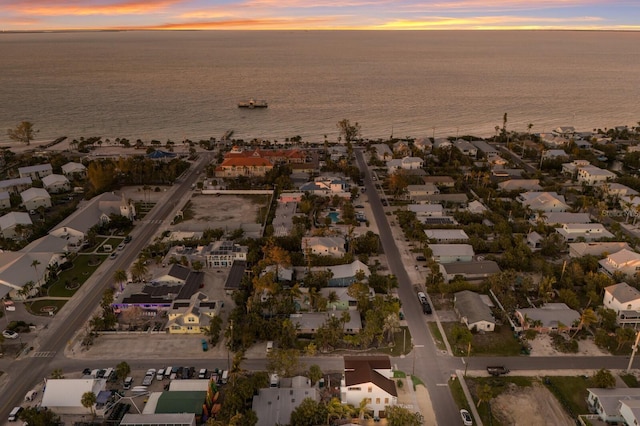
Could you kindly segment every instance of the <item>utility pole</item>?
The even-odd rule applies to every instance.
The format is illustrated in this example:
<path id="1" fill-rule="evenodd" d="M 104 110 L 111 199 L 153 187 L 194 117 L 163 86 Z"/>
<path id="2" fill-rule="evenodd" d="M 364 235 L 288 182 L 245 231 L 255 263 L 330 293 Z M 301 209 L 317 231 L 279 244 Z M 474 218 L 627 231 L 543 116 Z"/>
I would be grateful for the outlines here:
<path id="1" fill-rule="evenodd" d="M 632 348 L 632 353 L 630 357 L 629 363 L 627 367 L 626 371 L 628 374 L 630 370 L 634 359 L 634 357 L 638 349 L 638 345 L 640 340 L 640 329 L 636 334 L 636 338 L 634 344 Z"/>

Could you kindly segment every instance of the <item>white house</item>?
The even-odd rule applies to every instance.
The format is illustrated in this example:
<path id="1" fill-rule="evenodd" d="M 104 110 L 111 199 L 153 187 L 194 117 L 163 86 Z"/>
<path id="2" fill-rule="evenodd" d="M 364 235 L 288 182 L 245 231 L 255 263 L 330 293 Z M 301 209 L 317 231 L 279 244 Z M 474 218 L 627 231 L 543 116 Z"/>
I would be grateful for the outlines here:
<path id="1" fill-rule="evenodd" d="M 566 202 L 564 196 L 558 194 L 554 192 L 542 192 L 528 191 L 530 192 L 521 193 L 516 199 L 524 206 L 533 211 L 554 212 L 563 212 L 570 209 Z"/>
<path id="2" fill-rule="evenodd" d="M 341 403 L 359 406 L 363 400 L 367 400 L 367 409 L 371 410 L 374 417 L 382 418 L 386 406 L 392 406 L 396 404 L 398 395 L 395 383 L 392 379 L 393 373 L 389 356 L 344 356 L 344 372 L 340 387 Z"/>
<path id="3" fill-rule="evenodd" d="M 582 257 L 588 255 L 600 257 L 606 254 L 616 253 L 617 252 L 624 249 L 630 250 L 632 248 L 625 242 L 578 242 L 578 243 L 569 243 L 569 256 L 572 258 Z"/>
<path id="4" fill-rule="evenodd" d="M 42 180 L 44 188 L 50 193 L 58 193 L 70 191 L 71 187 L 69 180 L 64 175 L 52 174 L 51 175 L 45 176 Z"/>
<path id="5" fill-rule="evenodd" d="M 484 331 L 494 331 L 496 322 L 489 305 L 484 300 L 491 300 L 487 297 L 483 298 L 480 294 L 467 290 L 456 292 L 454 296 L 454 309 L 458 315 L 461 322 L 465 324 L 469 330 Z"/>
<path id="6" fill-rule="evenodd" d="M 70 177 L 82 177 L 86 176 L 87 168 L 83 164 L 75 162 L 68 162 L 62 166 L 62 171 L 65 176 Z"/>
<path id="7" fill-rule="evenodd" d="M 327 196 L 338 195 L 344 198 L 350 198 L 351 195 L 349 191 L 350 187 L 349 183 L 343 179 L 332 177 L 317 177 L 314 181 L 305 183 L 299 187 L 300 191 L 307 192 L 317 195 Z"/>
<path id="8" fill-rule="evenodd" d="M 16 230 L 17 225 L 25 226 L 31 226 L 32 222 L 29 214 L 25 212 L 10 212 L 0 217 L 0 231 L 4 238 L 13 238 L 17 236 Z"/>
<path id="9" fill-rule="evenodd" d="M 414 141 L 414 146 L 418 149 L 424 152 L 432 151 L 433 145 L 429 138 L 419 138 Z"/>
<path id="10" fill-rule="evenodd" d="M 21 178 L 29 177 L 33 180 L 42 180 L 46 176 L 50 175 L 53 173 L 51 164 L 44 164 L 22 167 L 18 168 L 18 173 Z"/>
<path id="11" fill-rule="evenodd" d="M 469 238 L 465 231 L 461 229 L 428 229 L 424 231 L 426 236 L 429 240 L 433 240 L 438 243 L 458 243 L 467 242 Z"/>
<path id="12" fill-rule="evenodd" d="M 548 303 L 538 308 L 524 308 L 516 309 L 515 314 L 519 321 L 523 329 L 534 329 L 540 332 L 551 332 L 567 330 L 575 328 L 580 319 L 580 314 L 563 303 Z"/>
<path id="13" fill-rule="evenodd" d="M 426 183 L 422 185 L 408 185 L 407 190 L 408 196 L 411 198 L 422 196 L 430 195 L 439 194 L 440 192 L 436 185 L 432 183 Z"/>
<path id="14" fill-rule="evenodd" d="M 415 213 L 417 218 L 434 217 L 442 217 L 444 210 L 442 204 L 411 204 L 407 206 L 407 210 Z"/>
<path id="15" fill-rule="evenodd" d="M 378 159 L 382 161 L 386 161 L 391 159 L 393 158 L 393 154 L 390 148 L 387 144 L 374 144 L 370 147 L 375 150 L 375 153 Z"/>
<path id="16" fill-rule="evenodd" d="M 564 163 L 562 165 L 562 172 L 571 176 L 575 176 L 579 168 L 584 167 L 590 166 L 590 161 L 581 159 L 577 159 L 570 162 Z"/>
<path id="17" fill-rule="evenodd" d="M 624 282 L 605 287 L 605 293 L 603 299 L 604 306 L 615 311 L 617 315 L 619 323 L 635 323 L 640 322 L 640 291 Z"/>
<path id="18" fill-rule="evenodd" d="M 289 424 L 292 412 L 306 399 L 309 398 L 317 402 L 320 400 L 320 390 L 317 386 L 312 386 L 310 379 L 302 376 L 297 376 L 292 378 L 281 378 L 278 386 L 271 386 L 267 388 L 262 388 L 258 390 L 258 394 L 253 396 L 252 408 L 258 415 L 258 421 L 255 426 L 268 426 Z"/>
<path id="19" fill-rule="evenodd" d="M 599 261 L 600 271 L 604 272 L 612 277 L 616 273 L 620 273 L 627 276 L 634 277 L 640 270 L 640 254 L 627 249 L 623 249 L 615 253 L 610 254 L 605 258 Z"/>
<path id="20" fill-rule="evenodd" d="M 88 379 L 47 379 L 40 406 L 47 408 L 59 414 L 83 414 L 90 415 L 93 409 L 83 406 L 81 402 L 83 394 L 87 392 L 93 392 L 97 397 L 99 393 L 105 389 L 106 383 L 106 379 L 97 379 L 92 378 Z"/>
<path id="21" fill-rule="evenodd" d="M 49 208 L 52 205 L 50 196 L 46 189 L 40 188 L 30 188 L 20 193 L 22 199 L 22 203 L 27 210 L 35 210 L 41 207 Z"/>
<path id="22" fill-rule="evenodd" d="M 388 172 L 392 173 L 399 169 L 410 170 L 421 169 L 424 162 L 422 158 L 416 157 L 405 157 L 401 159 L 394 159 L 387 161 Z"/>
<path id="23" fill-rule="evenodd" d="M 597 183 L 601 183 L 616 179 L 617 178 L 616 174 L 608 170 L 602 169 L 595 166 L 590 165 L 588 166 L 583 166 L 578 168 L 577 178 L 578 182 L 587 184 L 588 185 L 593 185 Z"/>
<path id="24" fill-rule="evenodd" d="M 8 209 L 11 207 L 10 196 L 9 192 L 5 191 L 0 191 L 0 209 Z"/>
<path id="25" fill-rule="evenodd" d="M 301 242 L 303 253 L 309 253 L 317 255 L 340 257 L 346 253 L 345 248 L 345 239 L 341 236 L 334 236 L 332 237 L 304 237 Z"/>
<path id="26" fill-rule="evenodd" d="M 478 150 L 476 146 L 469 142 L 463 139 L 459 139 L 455 141 L 454 142 L 454 146 L 463 154 L 474 158 L 477 156 Z"/>
<path id="27" fill-rule="evenodd" d="M 614 235 L 607 230 L 601 223 L 588 223 L 584 224 L 578 223 L 570 223 L 564 225 L 560 228 L 556 228 L 556 231 L 564 238 L 566 242 L 573 242 L 581 238 L 587 241 L 592 241 L 604 238 L 612 238 Z"/>
<path id="28" fill-rule="evenodd" d="M 597 413 L 601 420 L 610 424 L 614 424 L 623 422 L 623 412 L 629 416 L 628 410 L 623 408 L 623 404 L 628 404 L 628 406 L 637 406 L 640 401 L 640 388 L 626 388 L 619 388 L 610 389 L 602 388 L 587 388 L 588 394 L 587 401 L 590 411 Z M 624 424 L 633 425 L 638 424 L 632 421 Z"/>
<path id="29" fill-rule="evenodd" d="M 470 244 L 430 244 L 427 246 L 431 249 L 433 260 L 439 263 L 464 262 L 464 261 L 468 262 L 472 260 L 475 254 L 473 248 Z"/>

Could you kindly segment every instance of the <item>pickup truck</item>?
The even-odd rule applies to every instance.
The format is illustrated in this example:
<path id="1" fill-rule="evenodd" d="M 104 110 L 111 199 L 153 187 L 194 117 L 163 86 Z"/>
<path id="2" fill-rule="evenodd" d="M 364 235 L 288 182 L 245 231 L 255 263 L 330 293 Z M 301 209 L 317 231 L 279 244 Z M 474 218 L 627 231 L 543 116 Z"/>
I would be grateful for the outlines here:
<path id="1" fill-rule="evenodd" d="M 511 371 L 510 370 L 504 366 L 489 366 L 486 368 L 488 373 L 493 376 L 498 376 L 502 375 L 507 374 Z"/>

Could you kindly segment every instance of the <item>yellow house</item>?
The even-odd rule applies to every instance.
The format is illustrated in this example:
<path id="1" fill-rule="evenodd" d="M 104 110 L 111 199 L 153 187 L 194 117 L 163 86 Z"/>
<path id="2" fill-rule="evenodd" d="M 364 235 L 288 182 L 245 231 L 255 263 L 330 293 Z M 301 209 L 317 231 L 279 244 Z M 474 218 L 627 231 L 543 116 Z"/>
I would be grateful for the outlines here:
<path id="1" fill-rule="evenodd" d="M 207 296 L 201 292 L 197 292 L 188 300 L 175 300 L 168 312 L 168 322 L 166 327 L 170 334 L 195 334 L 204 332 L 205 328 L 209 326 L 210 319 L 218 314 L 223 303 L 219 301 L 208 301 Z"/>

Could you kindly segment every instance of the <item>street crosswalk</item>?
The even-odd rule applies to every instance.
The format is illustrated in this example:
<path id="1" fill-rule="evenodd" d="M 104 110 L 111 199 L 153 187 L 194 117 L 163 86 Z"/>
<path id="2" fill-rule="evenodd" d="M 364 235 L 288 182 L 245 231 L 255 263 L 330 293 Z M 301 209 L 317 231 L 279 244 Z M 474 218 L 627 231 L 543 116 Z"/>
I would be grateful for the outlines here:
<path id="1" fill-rule="evenodd" d="M 50 358 L 55 356 L 56 352 L 57 351 L 40 351 L 39 352 L 35 352 L 31 355 L 34 357 L 41 358 Z"/>

